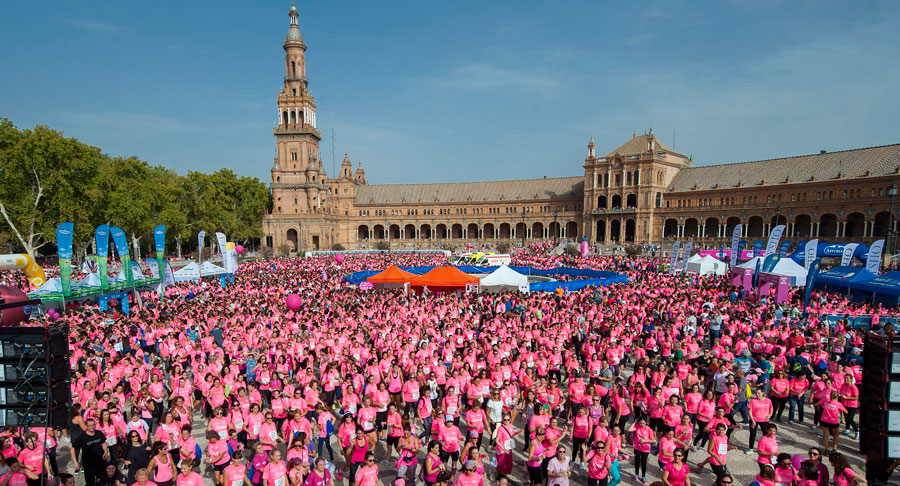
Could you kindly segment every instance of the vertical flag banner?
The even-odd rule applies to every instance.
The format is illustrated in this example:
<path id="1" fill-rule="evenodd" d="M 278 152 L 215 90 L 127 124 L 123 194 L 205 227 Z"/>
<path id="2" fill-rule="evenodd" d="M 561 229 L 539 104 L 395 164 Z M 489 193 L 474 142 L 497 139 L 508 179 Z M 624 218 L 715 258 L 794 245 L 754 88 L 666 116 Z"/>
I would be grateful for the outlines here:
<path id="1" fill-rule="evenodd" d="M 125 274 L 127 286 L 132 286 L 133 282 L 133 273 L 126 235 L 122 229 L 117 227 L 110 227 L 110 233 L 117 250 L 122 267 Z"/>
<path id="2" fill-rule="evenodd" d="M 842 255 L 841 266 L 846 266 L 850 265 L 853 255 L 858 245 L 857 243 L 851 243 L 846 245 L 845 246 Z"/>
<path id="3" fill-rule="evenodd" d="M 226 254 L 227 250 L 227 245 L 226 236 L 220 232 L 216 232 L 215 234 L 217 241 L 220 253 L 222 257 L 222 267 L 224 268 L 227 263 L 227 258 Z"/>
<path id="4" fill-rule="evenodd" d="M 818 249 L 818 239 L 814 239 L 806 243 L 805 253 L 804 258 L 804 265 L 809 273 L 812 263 L 816 258 L 817 253 Z"/>
<path id="5" fill-rule="evenodd" d="M 164 290 L 165 284 L 164 272 L 165 270 L 165 225 L 158 225 L 154 230 L 154 242 L 156 254 L 156 262 L 158 270 L 158 274 L 161 276 L 159 285 L 160 293 Z"/>
<path id="6" fill-rule="evenodd" d="M 778 251 L 778 255 L 782 258 L 786 257 L 790 246 L 791 242 L 790 240 L 787 240 L 781 244 Z"/>
<path id="7" fill-rule="evenodd" d="M 725 261 L 726 255 L 724 251 L 724 244 L 720 242 L 719 247 L 719 252 L 718 257 L 717 259 L 721 261 Z"/>
<path id="8" fill-rule="evenodd" d="M 763 241 L 761 240 L 756 240 L 758 241 L 754 242 L 753 249 L 753 257 L 760 256 L 761 256 L 763 247 Z"/>
<path id="9" fill-rule="evenodd" d="M 758 283 L 758 280 L 761 269 L 761 264 L 764 260 L 760 258 L 761 259 L 757 259 L 753 277 L 753 288 L 757 287 Z"/>
<path id="10" fill-rule="evenodd" d="M 74 224 L 71 222 L 64 222 L 59 225 L 57 229 L 57 240 L 58 254 L 60 269 L 60 278 L 63 295 L 70 295 L 71 291 L 71 273 L 72 275 L 71 261 L 73 254 L 73 234 Z"/>
<path id="11" fill-rule="evenodd" d="M 672 250 L 670 261 L 670 266 L 669 273 L 674 275 L 676 268 L 676 264 L 680 248 L 680 241 L 676 241 L 673 245 Z"/>
<path id="12" fill-rule="evenodd" d="M 101 287 L 103 289 L 108 289 L 108 271 L 107 266 L 108 258 L 109 240 L 110 230 L 108 225 L 104 224 L 97 227 L 95 231 L 95 244 L 99 270 L 98 269 Z"/>
<path id="13" fill-rule="evenodd" d="M 200 231 L 198 234 L 198 256 L 197 260 L 198 264 L 203 262 L 202 261 L 202 250 L 204 246 L 205 240 L 205 235 L 206 235 L 205 231 Z"/>
<path id="14" fill-rule="evenodd" d="M 870 246 L 865 268 L 870 272 L 878 276 L 880 270 L 883 248 L 885 240 L 882 239 L 875 242 Z"/>
<path id="15" fill-rule="evenodd" d="M 776 254 L 778 251 L 778 245 L 783 233 L 785 229 L 785 225 L 778 225 L 771 230 L 767 245 L 766 246 L 766 255 Z"/>
<path id="16" fill-rule="evenodd" d="M 807 278 L 805 292 L 804 308 L 804 312 L 805 312 L 810 300 L 811 295 L 814 281 L 819 271 L 820 265 L 820 259 L 816 259 L 810 264 Z"/>
<path id="17" fill-rule="evenodd" d="M 693 242 L 688 242 L 685 247 L 682 262 L 682 266 L 685 272 L 686 272 L 687 267 L 687 263 L 691 255 L 691 251 L 693 247 Z"/>
<path id="18" fill-rule="evenodd" d="M 739 257 L 740 249 L 737 249 L 742 229 L 742 224 L 737 224 L 733 231 L 731 243 L 731 260 L 730 262 L 731 266 L 735 266 L 737 264 Z"/>
<path id="19" fill-rule="evenodd" d="M 747 241 L 743 240 L 738 243 L 737 250 L 737 252 L 736 265 L 738 261 L 739 262 L 742 255 L 747 245 Z"/>
<path id="20" fill-rule="evenodd" d="M 774 253 L 766 256 L 763 262 L 761 271 L 764 273 L 768 273 L 772 271 L 772 270 L 776 265 L 780 259 L 780 256 L 776 253 Z"/>

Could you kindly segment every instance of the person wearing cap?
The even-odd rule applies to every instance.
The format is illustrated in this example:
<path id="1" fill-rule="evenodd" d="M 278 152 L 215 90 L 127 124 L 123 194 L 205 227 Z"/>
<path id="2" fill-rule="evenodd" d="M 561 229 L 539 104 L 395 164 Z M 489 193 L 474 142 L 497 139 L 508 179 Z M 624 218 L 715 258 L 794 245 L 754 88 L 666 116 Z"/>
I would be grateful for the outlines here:
<path id="1" fill-rule="evenodd" d="M 481 474 L 477 474 L 476 465 L 474 461 L 466 461 L 463 466 L 462 470 L 457 477 L 455 484 L 458 486 L 484 486 L 484 480 Z"/>
<path id="2" fill-rule="evenodd" d="M 459 429 L 454 423 L 454 417 L 448 414 L 445 418 L 445 425 L 440 431 L 437 438 L 441 445 L 441 460 L 449 465 L 451 472 L 455 472 L 455 464 L 460 462 L 460 449 L 463 436 Z"/>

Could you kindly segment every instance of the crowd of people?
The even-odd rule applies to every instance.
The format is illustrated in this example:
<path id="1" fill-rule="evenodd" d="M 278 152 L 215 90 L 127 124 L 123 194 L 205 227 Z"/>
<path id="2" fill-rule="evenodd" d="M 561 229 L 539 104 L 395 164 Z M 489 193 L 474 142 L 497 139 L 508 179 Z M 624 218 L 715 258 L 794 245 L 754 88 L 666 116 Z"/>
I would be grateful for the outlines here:
<path id="1" fill-rule="evenodd" d="M 735 454 L 750 454 L 758 465 L 751 476 L 761 486 L 818 486 L 864 484 L 863 475 L 845 456 L 856 447 L 863 335 L 840 320 L 829 322 L 824 315 L 873 314 L 874 329 L 892 334 L 877 322 L 896 311 L 850 302 L 834 294 L 816 294 L 804 315 L 801 294 L 785 305 L 739 292 L 721 277 L 674 276 L 656 271 L 659 261 L 647 258 L 548 256 L 544 246 L 533 246 L 514 255 L 514 264 L 549 267 L 564 264 L 627 272 L 631 282 L 567 293 L 403 293 L 399 290 L 363 292 L 346 284 L 341 277 L 357 270 L 444 263 L 441 255 L 345 256 L 340 265 L 331 256 L 243 263 L 233 283 L 222 286 L 217 280 L 177 284 L 158 299 L 149 293 L 126 315 L 114 308 L 102 313 L 90 305 L 68 308 L 61 318 L 70 329 L 72 384 L 71 425 L 67 428 L 5 429 L 0 441 L 1 486 L 38 486 L 42 471 L 64 483 L 81 473 L 87 486 L 119 486 L 248 486 L 503 485 L 507 484 L 616 486 L 621 483 L 690 486 L 692 480 L 731 486 L 735 480 L 728 466 Z M 779 446 L 779 427 L 794 427 L 805 439 L 802 461 Z M 300 309 L 291 312 L 284 303 L 288 294 L 300 295 Z M 68 449 L 68 471 L 60 470 L 60 450 Z"/>

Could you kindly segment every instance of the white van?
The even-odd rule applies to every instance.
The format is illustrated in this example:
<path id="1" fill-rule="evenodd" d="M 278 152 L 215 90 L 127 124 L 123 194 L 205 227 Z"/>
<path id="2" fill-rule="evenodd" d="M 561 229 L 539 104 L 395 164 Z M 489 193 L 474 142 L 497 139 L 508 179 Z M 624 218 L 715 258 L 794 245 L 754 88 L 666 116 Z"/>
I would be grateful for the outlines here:
<path id="1" fill-rule="evenodd" d="M 490 255 L 485 255 L 482 260 L 481 265 L 486 266 L 490 266 L 511 265 L 511 258 L 509 254 L 492 254 Z"/>

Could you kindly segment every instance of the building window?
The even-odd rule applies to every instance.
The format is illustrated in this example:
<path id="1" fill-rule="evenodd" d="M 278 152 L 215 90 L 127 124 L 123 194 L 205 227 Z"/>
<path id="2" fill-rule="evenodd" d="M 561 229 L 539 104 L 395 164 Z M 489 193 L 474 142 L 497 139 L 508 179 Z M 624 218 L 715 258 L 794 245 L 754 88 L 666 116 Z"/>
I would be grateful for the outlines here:
<path id="1" fill-rule="evenodd" d="M 615 187 L 618 187 L 622 185 L 622 179 L 621 174 L 616 174 L 615 179 Z"/>
<path id="2" fill-rule="evenodd" d="M 291 159 L 292 161 L 296 161 L 297 159 L 297 153 L 295 152 L 291 152 Z"/>

